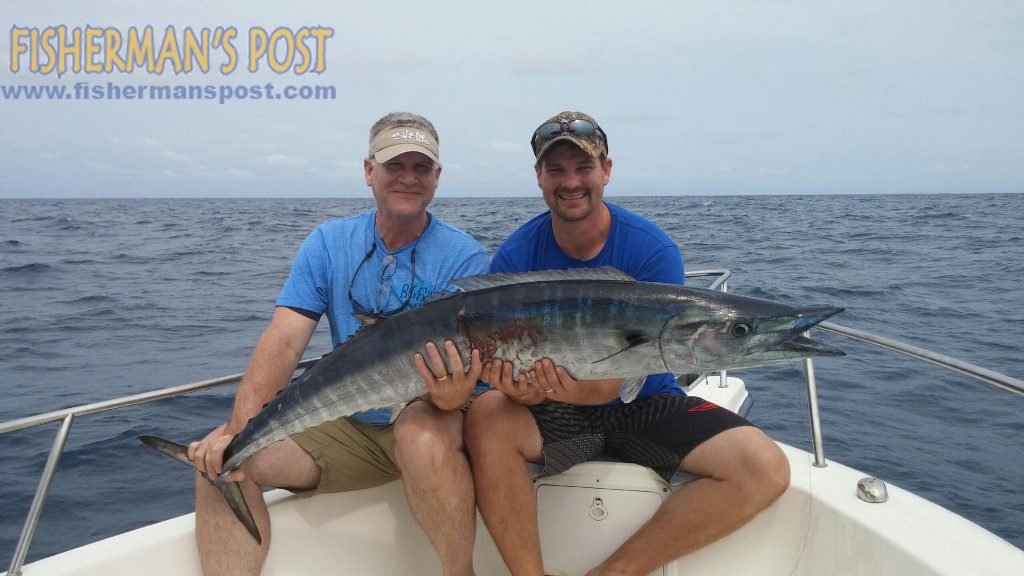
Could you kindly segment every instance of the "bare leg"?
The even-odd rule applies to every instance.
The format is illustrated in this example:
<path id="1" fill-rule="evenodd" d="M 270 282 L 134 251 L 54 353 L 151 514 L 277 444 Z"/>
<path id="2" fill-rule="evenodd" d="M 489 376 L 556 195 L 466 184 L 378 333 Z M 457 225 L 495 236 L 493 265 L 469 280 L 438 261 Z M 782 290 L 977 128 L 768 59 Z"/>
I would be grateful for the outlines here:
<path id="1" fill-rule="evenodd" d="M 536 498 L 533 485 L 526 465 L 526 461 L 540 461 L 542 457 L 542 437 L 528 408 L 510 401 L 503 393 L 491 392 L 484 394 L 475 400 L 467 417 L 466 441 L 470 452 L 479 508 L 490 533 L 503 559 L 513 576 L 541 576 L 543 572 L 536 512 Z"/>
<path id="2" fill-rule="evenodd" d="M 702 477 L 685 485 L 671 496 L 650 520 L 601 565 L 589 572 L 587 576 L 645 575 L 681 556 L 714 542 L 741 527 L 780 496 L 789 485 L 789 466 L 784 454 L 770 438 L 755 427 L 741 427 L 726 431 L 701 444 L 686 457 L 680 469 Z"/>
<path id="3" fill-rule="evenodd" d="M 459 411 L 442 411 L 426 402 L 414 402 L 405 409 L 395 423 L 395 458 L 402 471 L 407 498 L 413 515 L 430 540 L 438 554 L 446 576 L 470 576 L 474 575 L 472 558 L 476 527 L 476 514 L 473 479 L 464 448 L 462 437 L 463 414 Z"/>
<path id="4" fill-rule="evenodd" d="M 196 536 L 204 573 L 208 576 L 228 576 L 259 575 L 269 549 L 271 532 L 269 514 L 260 489 L 261 484 L 303 489 L 314 488 L 320 482 L 320 469 L 310 455 L 289 438 L 272 444 L 255 454 L 242 465 L 247 477 L 241 484 L 247 502 L 256 522 L 263 540 L 262 546 L 257 543 L 236 518 L 219 491 L 200 475 L 196 473 Z"/>

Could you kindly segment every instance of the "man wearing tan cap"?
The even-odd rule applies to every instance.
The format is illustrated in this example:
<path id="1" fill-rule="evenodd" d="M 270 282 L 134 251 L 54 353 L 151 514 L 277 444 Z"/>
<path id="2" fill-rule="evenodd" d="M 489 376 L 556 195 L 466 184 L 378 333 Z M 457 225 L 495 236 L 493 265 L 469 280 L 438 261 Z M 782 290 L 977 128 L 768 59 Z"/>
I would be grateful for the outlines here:
<path id="1" fill-rule="evenodd" d="M 526 375 L 513 375 L 510 363 L 485 358 L 482 379 L 495 387 L 475 400 L 466 419 L 466 442 L 470 452 L 480 512 L 512 576 L 539 576 L 544 574 L 536 515 L 536 497 L 526 461 L 543 465 L 540 477 L 555 474 L 581 462 L 607 456 L 648 466 L 667 480 L 679 469 L 699 477 L 675 491 L 647 524 L 591 571 L 587 575 L 646 575 L 671 561 L 720 538 L 741 526 L 781 495 L 789 483 L 788 462 L 779 448 L 761 431 L 736 414 L 695 397 L 686 397 L 671 374 L 647 375 L 634 401 L 625 405 L 618 398 L 623 380 L 576 382 L 566 370 L 545 359 Z M 578 112 L 562 112 L 542 124 L 531 138 L 538 184 L 550 210 L 530 220 L 504 242 L 491 261 L 491 273 L 612 266 L 640 280 L 681 284 L 684 280 L 683 262 L 676 244 L 651 221 L 602 200 L 611 172 L 607 135 L 592 117 Z"/>
<path id="2" fill-rule="evenodd" d="M 298 250 L 269 327 L 260 337 L 237 393 L 230 419 L 188 450 L 199 472 L 220 473 L 224 449 L 254 414 L 289 382 L 321 316 L 327 314 L 334 346 L 350 338 L 361 325 L 357 317 L 387 316 L 419 305 L 434 292 L 446 290 L 451 279 L 486 272 L 487 254 L 477 241 L 427 212 L 441 174 L 437 132 L 427 119 L 411 113 L 391 113 L 371 127 L 369 152 L 364 161 L 365 180 L 375 196 L 376 208 L 366 213 L 322 224 L 309 235 Z M 259 486 L 283 487 L 301 495 L 369 488 L 403 477 L 411 510 L 436 548 L 447 576 L 473 574 L 472 559 L 476 520 L 472 479 L 462 443 L 462 411 L 474 390 L 480 370 L 478 354 L 465 375 L 457 354 L 451 354 L 453 373 L 430 373 L 420 355 L 416 359 L 430 392 L 395 415 L 389 408 L 372 410 L 316 426 L 271 445 L 249 458 L 231 480 L 239 480 L 264 540 L 259 545 L 235 517 L 218 490 L 197 473 L 196 480 L 196 533 L 205 574 L 259 574 L 270 546 L 270 520 Z M 438 355 L 432 344 L 427 355 Z"/>

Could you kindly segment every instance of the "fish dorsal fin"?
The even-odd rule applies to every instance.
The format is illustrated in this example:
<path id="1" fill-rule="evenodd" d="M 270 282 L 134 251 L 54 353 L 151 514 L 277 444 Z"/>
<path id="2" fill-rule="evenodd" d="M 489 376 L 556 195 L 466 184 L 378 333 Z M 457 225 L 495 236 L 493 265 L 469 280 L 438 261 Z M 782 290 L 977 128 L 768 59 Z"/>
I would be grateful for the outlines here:
<path id="1" fill-rule="evenodd" d="M 384 319 L 384 316 L 354 312 L 353 311 L 352 315 L 359 320 L 360 324 L 359 329 L 362 329 L 375 324 Z"/>
<path id="2" fill-rule="evenodd" d="M 597 268 L 578 268 L 566 270 L 550 270 L 515 273 L 498 273 L 470 276 L 453 280 L 448 283 L 465 291 L 471 291 L 508 285 L 548 281 L 571 280 L 599 280 L 636 281 L 633 277 L 613 267 L 605 266 Z"/>

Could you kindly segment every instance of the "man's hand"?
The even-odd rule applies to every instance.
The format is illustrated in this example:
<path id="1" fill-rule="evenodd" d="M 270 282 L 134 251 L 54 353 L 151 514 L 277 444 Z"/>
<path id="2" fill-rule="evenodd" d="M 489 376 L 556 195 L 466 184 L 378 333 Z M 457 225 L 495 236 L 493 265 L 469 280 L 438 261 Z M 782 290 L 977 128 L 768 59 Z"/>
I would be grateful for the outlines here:
<path id="1" fill-rule="evenodd" d="M 513 365 L 509 362 L 498 359 L 492 359 L 485 366 L 481 376 L 482 380 L 507 396 L 515 402 L 527 406 L 535 405 L 544 401 L 546 397 L 542 387 L 536 381 L 533 370 L 528 374 L 520 374 L 513 376 Z"/>
<path id="2" fill-rule="evenodd" d="M 188 457 L 195 465 L 198 471 L 211 478 L 215 477 L 221 473 L 223 464 L 223 455 L 235 434 L 225 434 L 227 424 L 225 423 L 210 432 L 205 438 L 200 441 L 190 443 L 188 447 Z M 226 480 L 231 481 L 240 481 L 246 477 L 240 469 L 233 472 Z"/>
<path id="3" fill-rule="evenodd" d="M 596 380 L 575 380 L 564 367 L 555 365 L 549 358 L 534 363 L 533 369 L 526 373 L 513 377 L 513 364 L 498 359 L 494 359 L 486 363 L 482 374 L 482 380 L 496 389 L 504 393 L 515 402 L 528 406 L 539 404 L 546 399 L 577 405 L 597 405 L 612 401 L 617 397 L 622 380 L 618 379 Z"/>
<path id="4" fill-rule="evenodd" d="M 577 404 L 583 399 L 578 397 L 578 381 L 573 379 L 563 367 L 554 365 L 550 359 L 546 358 L 534 363 L 534 369 L 529 372 L 528 379 L 532 379 L 542 391 L 547 398 L 561 402 Z"/>
<path id="5" fill-rule="evenodd" d="M 479 350 L 473 349 L 471 353 L 471 363 L 467 372 L 454 341 L 449 340 L 445 341 L 445 352 L 452 372 L 448 374 L 448 368 L 434 342 L 427 342 L 425 349 L 431 365 L 428 369 L 423 353 L 414 354 L 414 362 L 428 390 L 428 399 L 433 405 L 442 410 L 453 410 L 461 408 L 468 402 L 481 375 L 482 367 Z"/>

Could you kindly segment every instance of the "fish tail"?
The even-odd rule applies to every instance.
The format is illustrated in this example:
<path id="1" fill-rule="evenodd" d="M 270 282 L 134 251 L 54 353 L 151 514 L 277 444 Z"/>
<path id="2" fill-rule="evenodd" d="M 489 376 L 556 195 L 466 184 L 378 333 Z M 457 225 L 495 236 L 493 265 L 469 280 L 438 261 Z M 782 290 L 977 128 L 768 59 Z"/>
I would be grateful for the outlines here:
<path id="1" fill-rule="evenodd" d="M 258 544 L 262 545 L 262 539 L 258 528 L 246 501 L 239 482 L 235 481 L 228 482 L 214 479 L 209 481 L 218 488 L 236 517 L 243 525 Z"/>
<path id="2" fill-rule="evenodd" d="M 157 437 L 149 436 L 140 436 L 139 441 L 160 453 L 184 464 L 191 468 L 195 468 L 194 463 L 188 458 L 187 447 Z"/>
<path id="3" fill-rule="evenodd" d="M 231 481 L 223 481 L 204 474 L 205 478 L 221 492 L 235 516 L 259 544 L 263 544 L 258 528 L 246 501 L 239 482 Z M 140 441 L 158 452 L 195 469 L 194 463 L 188 458 L 187 447 L 159 438 L 151 436 L 139 436 Z"/>

